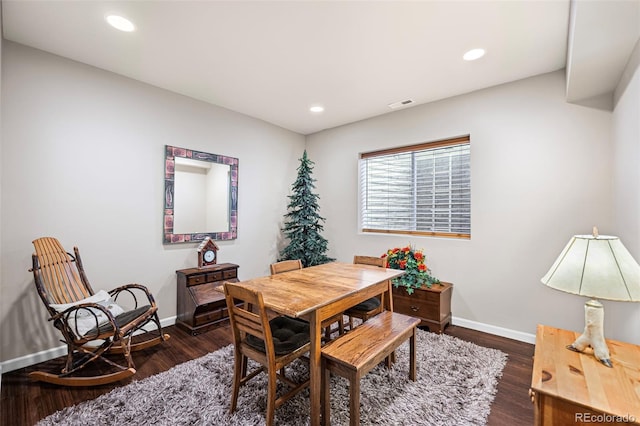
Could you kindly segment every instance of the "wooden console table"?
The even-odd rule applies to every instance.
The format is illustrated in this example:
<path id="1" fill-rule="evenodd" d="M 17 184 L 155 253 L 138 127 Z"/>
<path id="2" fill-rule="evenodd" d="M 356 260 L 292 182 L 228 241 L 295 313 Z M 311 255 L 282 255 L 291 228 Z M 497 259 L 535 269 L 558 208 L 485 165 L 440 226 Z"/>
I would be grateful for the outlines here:
<path id="1" fill-rule="evenodd" d="M 591 353 L 579 353 L 566 349 L 581 333 L 564 330 L 538 324 L 536 340 L 531 388 L 530 392 L 534 406 L 535 425 L 586 425 L 596 423 L 600 425 L 640 424 L 640 346 L 607 339 L 613 368 L 609 368 L 599 362 Z"/>
<path id="2" fill-rule="evenodd" d="M 392 286 L 394 311 L 419 318 L 422 321 L 420 325 L 429 327 L 429 330 L 442 333 L 445 327 L 451 323 L 451 313 L 452 283 L 442 282 L 439 284 L 433 284 L 431 288 L 424 286 L 419 289 L 415 289 L 413 294 L 409 295 L 404 287 L 398 287 Z"/>
<path id="3" fill-rule="evenodd" d="M 228 315 L 224 293 L 220 287 L 224 281 L 238 282 L 237 273 L 238 265 L 227 263 L 223 263 L 200 269 L 196 268 L 177 270 L 177 325 L 194 335 L 218 326 L 228 319 Z"/>

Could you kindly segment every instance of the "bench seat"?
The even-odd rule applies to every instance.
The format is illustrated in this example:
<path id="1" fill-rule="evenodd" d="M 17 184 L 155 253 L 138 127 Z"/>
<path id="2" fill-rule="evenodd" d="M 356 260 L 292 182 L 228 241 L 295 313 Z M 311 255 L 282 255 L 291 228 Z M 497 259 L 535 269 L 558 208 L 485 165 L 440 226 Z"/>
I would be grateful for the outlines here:
<path id="1" fill-rule="evenodd" d="M 384 311 L 347 333 L 339 337 L 322 348 L 323 388 L 322 400 L 324 424 L 330 424 L 330 397 L 329 386 L 330 372 L 349 379 L 350 385 L 350 425 L 359 425 L 360 403 L 360 378 L 386 359 L 387 367 L 391 365 L 392 355 L 396 348 L 409 338 L 410 344 L 410 356 L 409 379 L 416 381 L 416 347 L 415 343 L 416 327 L 421 321 L 417 318 L 398 313 L 388 311 Z"/>

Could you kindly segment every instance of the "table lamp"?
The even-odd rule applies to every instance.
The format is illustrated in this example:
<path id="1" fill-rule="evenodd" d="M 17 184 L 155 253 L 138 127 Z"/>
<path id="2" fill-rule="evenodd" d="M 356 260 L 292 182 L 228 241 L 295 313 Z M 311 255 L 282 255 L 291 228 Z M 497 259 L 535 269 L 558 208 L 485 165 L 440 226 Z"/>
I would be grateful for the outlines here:
<path id="1" fill-rule="evenodd" d="M 585 305 L 585 328 L 583 334 L 566 348 L 580 353 L 591 345 L 595 357 L 606 366 L 612 367 L 609 351 L 605 342 L 603 329 L 604 311 L 603 306 L 597 299 L 621 301 L 640 301 L 640 267 L 617 236 L 598 235 L 597 228 L 593 227 L 593 235 L 577 235 L 572 237 L 551 268 L 541 280 L 543 284 L 558 290 L 591 298 Z"/>

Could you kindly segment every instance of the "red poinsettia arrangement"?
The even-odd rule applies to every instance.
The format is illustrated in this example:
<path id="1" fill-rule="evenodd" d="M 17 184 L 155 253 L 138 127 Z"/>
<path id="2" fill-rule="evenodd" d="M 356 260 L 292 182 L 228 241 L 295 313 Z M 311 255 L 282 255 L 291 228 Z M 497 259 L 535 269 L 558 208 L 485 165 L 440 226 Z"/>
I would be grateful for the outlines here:
<path id="1" fill-rule="evenodd" d="M 417 250 L 409 246 L 405 246 L 407 247 L 390 249 L 380 257 L 387 259 L 387 267 L 393 269 L 398 269 L 406 271 L 401 277 L 396 278 L 392 281 L 395 287 L 404 286 L 408 294 L 412 294 L 415 288 L 419 288 L 424 285 L 430 288 L 432 284 L 441 282 L 431 275 L 429 269 L 426 264 L 426 260 L 422 249 Z"/>

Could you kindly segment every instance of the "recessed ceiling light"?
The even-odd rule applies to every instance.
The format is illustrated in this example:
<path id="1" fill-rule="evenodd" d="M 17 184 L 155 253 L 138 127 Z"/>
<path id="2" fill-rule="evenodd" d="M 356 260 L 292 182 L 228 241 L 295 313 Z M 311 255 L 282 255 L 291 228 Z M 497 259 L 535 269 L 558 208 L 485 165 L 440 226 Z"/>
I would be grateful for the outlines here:
<path id="1" fill-rule="evenodd" d="M 131 32 L 135 30 L 134 24 L 129 20 L 121 16 L 117 15 L 109 15 L 105 17 L 105 18 L 108 23 L 113 27 L 121 31 L 127 32 Z"/>
<path id="2" fill-rule="evenodd" d="M 484 56 L 485 54 L 485 50 L 480 48 L 476 48 L 478 49 L 473 49 L 468 51 L 463 55 L 463 59 L 467 61 L 472 61 L 480 58 Z"/>
<path id="3" fill-rule="evenodd" d="M 320 113 L 324 111 L 324 107 L 320 105 L 314 105 L 309 108 L 310 113 L 311 112 L 316 113 Z"/>

